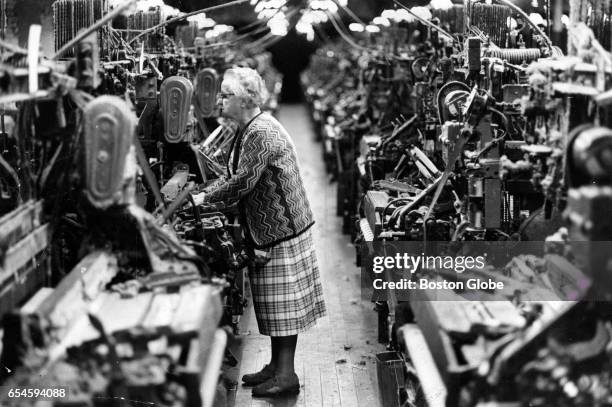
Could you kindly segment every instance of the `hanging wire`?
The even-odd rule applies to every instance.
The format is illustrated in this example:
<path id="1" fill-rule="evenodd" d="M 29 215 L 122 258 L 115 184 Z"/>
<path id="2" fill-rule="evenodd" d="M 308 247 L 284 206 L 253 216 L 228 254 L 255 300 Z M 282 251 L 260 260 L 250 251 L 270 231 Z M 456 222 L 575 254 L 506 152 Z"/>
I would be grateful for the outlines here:
<path id="1" fill-rule="evenodd" d="M 131 43 L 139 38 L 164 26 L 175 22 L 180 21 L 192 16 L 211 11 L 244 3 L 251 0 L 235 0 L 227 3 L 222 4 L 202 9 L 196 11 L 172 18 L 153 27 L 146 29 L 136 36 L 128 42 Z"/>
<path id="2" fill-rule="evenodd" d="M 325 43 L 327 43 L 332 42 L 330 38 L 324 31 L 320 26 L 319 24 L 314 24 L 313 27 L 315 31 L 316 35 L 318 35 L 319 36 L 321 41 Z"/>
<path id="3" fill-rule="evenodd" d="M 227 41 L 223 41 L 209 44 L 199 47 L 200 49 L 212 48 L 220 46 L 226 46 L 234 44 L 243 40 L 253 35 L 253 34 L 257 34 L 266 31 L 270 27 L 265 26 L 255 29 L 247 33 L 242 34 L 232 39 Z"/>
<path id="4" fill-rule="evenodd" d="M 326 11 L 327 14 L 334 27 L 341 37 L 351 45 L 355 48 L 363 50 L 370 52 L 377 52 L 378 50 L 361 45 L 356 43 L 351 39 L 349 34 L 344 30 L 340 27 L 340 23 L 336 20 L 333 14 L 328 11 Z M 389 60 L 399 58 L 398 54 L 388 53 L 384 57 Z"/>
<path id="5" fill-rule="evenodd" d="M 133 54 L 135 52 L 133 49 L 125 40 L 120 34 L 121 30 L 118 30 L 111 28 L 111 34 L 116 42 L 120 43 L 123 47 L 125 47 L 128 52 Z"/>
<path id="6" fill-rule="evenodd" d="M 242 40 L 250 37 L 256 34 L 262 33 L 268 30 L 269 30 L 269 26 L 265 25 L 262 26 L 247 32 L 245 32 L 239 35 L 235 38 L 228 41 L 227 42 L 231 44 L 234 43 L 238 42 Z"/>
<path id="7" fill-rule="evenodd" d="M 253 46 L 256 50 L 264 50 L 268 47 L 280 41 L 283 37 L 284 36 L 279 36 L 273 35 L 272 38 L 267 38 L 266 40 L 259 43 Z"/>
<path id="8" fill-rule="evenodd" d="M 334 17 L 333 14 L 328 11 L 326 11 L 326 15 L 327 14 L 330 21 L 340 36 L 348 43 L 355 48 L 368 51 L 374 51 L 374 50 L 356 43 L 351 39 L 349 35 L 344 32 L 340 27 Z"/>
<path id="9" fill-rule="evenodd" d="M 258 28 L 242 34 L 233 39 L 227 41 L 210 44 L 200 47 L 204 49 L 211 48 L 223 45 L 229 45 L 234 44 L 247 38 L 252 36 L 253 34 L 257 34 L 265 31 L 270 28 L 266 25 Z M 296 6 L 288 11 L 285 18 L 290 18 L 298 12 L 299 10 Z M 264 23 L 266 24 L 275 16 L 271 16 L 266 20 L 261 21 L 260 23 Z M 255 40 L 251 44 L 251 45 L 256 42 L 262 40 L 262 38 L 269 36 L 270 32 L 263 37 Z M 273 14 L 276 15 L 277 13 Z"/>
<path id="10" fill-rule="evenodd" d="M 485 33 L 484 33 L 476 26 L 473 25 L 469 27 L 470 33 L 476 36 L 481 40 L 479 41 L 485 42 L 487 41 L 487 37 Z M 491 43 L 492 43 L 490 40 L 488 41 Z"/>
<path id="11" fill-rule="evenodd" d="M 258 43 L 254 47 L 257 47 L 262 50 L 272 45 L 281 40 L 284 36 L 273 36 L 276 37 L 269 40 L 270 37 L 263 39 L 263 38 L 256 41 L 262 40 Z M 294 16 L 299 10 L 297 7 L 292 10 L 286 14 L 286 19 L 288 20 Z M 297 23 L 297 19 L 288 29 L 289 31 L 294 28 Z M 250 45 L 253 46 L 252 42 Z"/>
<path id="12" fill-rule="evenodd" d="M 271 20 L 273 18 L 279 13 L 281 12 L 281 8 L 278 8 L 274 14 L 267 19 L 265 20 L 261 20 L 257 19 L 257 20 L 239 29 L 244 30 L 250 29 L 250 28 Z"/>
<path id="13" fill-rule="evenodd" d="M 257 44 L 255 45 L 261 49 L 264 49 L 270 46 L 283 39 L 284 37 L 285 36 L 274 35 L 273 34 L 271 38 L 269 37 Z"/>
<path id="14" fill-rule="evenodd" d="M 262 43 L 276 36 L 270 32 L 270 33 L 265 34 L 264 36 L 260 38 L 255 40 L 249 44 L 252 47 L 256 47 L 260 45 Z"/>
<path id="15" fill-rule="evenodd" d="M 28 53 L 27 49 L 22 48 L 15 44 L 12 44 L 0 39 L 0 48 L 3 48 L 8 50 L 14 53 L 24 54 Z"/>
<path id="16" fill-rule="evenodd" d="M 332 0 L 338 7 L 342 9 L 356 22 L 361 24 L 365 26 L 368 25 L 362 20 L 351 10 L 347 7 L 343 5 L 336 0 Z"/>
<path id="17" fill-rule="evenodd" d="M 395 4 L 401 7 L 414 17 L 419 21 L 433 29 L 434 29 L 458 43 L 459 41 L 453 35 L 449 33 L 445 30 L 438 26 L 425 19 L 422 18 L 398 1 L 397 0 L 393 0 Z"/>

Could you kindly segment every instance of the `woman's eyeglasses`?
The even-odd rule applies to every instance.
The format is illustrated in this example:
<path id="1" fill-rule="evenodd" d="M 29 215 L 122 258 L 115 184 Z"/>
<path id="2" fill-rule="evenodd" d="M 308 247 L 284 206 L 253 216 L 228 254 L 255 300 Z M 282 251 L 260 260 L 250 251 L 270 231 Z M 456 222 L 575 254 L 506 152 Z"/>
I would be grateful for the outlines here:
<path id="1" fill-rule="evenodd" d="M 221 92 L 217 94 L 217 97 L 220 99 L 227 99 L 231 96 L 233 96 L 236 94 L 229 92 Z"/>

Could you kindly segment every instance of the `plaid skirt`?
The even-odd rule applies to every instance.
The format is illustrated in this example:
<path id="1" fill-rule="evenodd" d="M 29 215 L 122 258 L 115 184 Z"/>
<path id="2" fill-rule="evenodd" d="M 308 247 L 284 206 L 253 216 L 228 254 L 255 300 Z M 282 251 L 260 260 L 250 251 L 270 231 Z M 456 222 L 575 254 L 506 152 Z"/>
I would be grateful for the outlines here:
<path id="1" fill-rule="evenodd" d="M 317 319 L 325 315 L 326 311 L 315 250 L 310 229 L 295 238 L 280 243 L 270 249 L 270 261 L 262 267 L 249 270 L 249 274 L 254 308 L 259 330 L 262 335 L 275 336 L 285 336 L 294 335 L 303 332 L 314 325 Z"/>

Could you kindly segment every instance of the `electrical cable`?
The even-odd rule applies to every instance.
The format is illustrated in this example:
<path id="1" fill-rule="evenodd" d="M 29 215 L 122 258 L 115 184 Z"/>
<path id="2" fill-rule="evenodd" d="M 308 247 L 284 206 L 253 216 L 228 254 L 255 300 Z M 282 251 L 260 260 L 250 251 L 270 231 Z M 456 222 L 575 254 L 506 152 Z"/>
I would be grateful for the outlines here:
<path id="1" fill-rule="evenodd" d="M 333 41 L 331 39 L 318 24 L 314 24 L 313 26 L 316 34 L 321 38 L 322 42 L 327 43 L 329 43 Z"/>
<path id="2" fill-rule="evenodd" d="M 401 198 L 396 198 L 388 202 L 388 203 L 385 207 L 381 213 L 382 223 L 382 227 L 384 230 L 385 226 L 385 215 L 389 207 L 393 204 L 400 201 L 410 200 L 413 198 L 409 197 L 399 197 Z"/>
<path id="3" fill-rule="evenodd" d="M 368 25 L 347 7 L 337 2 L 337 0 L 331 0 L 335 3 L 341 8 L 356 22 L 364 26 Z M 387 55 L 388 59 L 393 59 L 398 58 L 398 55 L 393 54 L 391 55 Z M 359 46 L 369 51 L 377 51 L 370 48 L 361 46 Z M 452 40 L 453 39 L 454 39 L 451 35 L 445 32 L 445 34 L 450 36 Z M 348 35 L 345 31 L 344 33 L 348 36 Z M 338 33 L 341 35 L 343 34 Z M 326 12 L 329 13 L 329 11 Z M 333 20 L 332 23 L 333 25 Z"/>
<path id="4" fill-rule="evenodd" d="M 270 39 L 275 36 L 270 32 L 258 39 L 255 40 L 249 44 L 252 47 L 257 47 L 262 43 Z"/>
<path id="5" fill-rule="evenodd" d="M 422 18 L 398 1 L 397 0 L 393 0 L 395 4 L 400 6 L 401 7 L 418 20 L 422 23 L 438 31 L 449 38 L 458 43 L 460 42 L 452 35 L 445 30 L 438 26 Z"/>
<path id="6" fill-rule="evenodd" d="M 0 39 L 0 48 L 4 48 L 14 53 L 26 54 L 28 53 L 27 49 L 22 48 L 15 44 L 12 44 Z"/>
<path id="7" fill-rule="evenodd" d="M 367 26 L 369 24 L 367 24 L 362 20 L 351 10 L 347 7 L 343 5 L 336 0 L 332 0 L 338 7 L 342 9 L 356 22 L 363 25 L 363 26 Z"/>
<path id="8" fill-rule="evenodd" d="M 255 42 L 255 46 L 252 42 L 250 45 L 254 47 L 258 47 L 260 49 L 264 49 L 268 47 L 281 40 L 285 36 L 280 36 L 270 33 L 274 37 L 269 41 L 270 37 L 268 37 L 264 40 L 263 38 L 255 41 L 261 41 L 259 42 Z M 299 10 L 297 7 L 287 13 L 285 17 L 288 20 L 294 16 Z M 288 30 L 288 31 L 294 28 L 297 23 L 298 22 L 292 23 Z"/>
<path id="9" fill-rule="evenodd" d="M 248 2 L 251 0 L 235 0 L 229 2 L 206 8 L 172 18 L 153 27 L 146 29 L 129 41 L 130 44 L 137 39 L 145 35 L 150 32 L 154 31 L 164 26 L 175 22 L 180 21 L 192 16 L 211 11 Z"/>
<path id="10" fill-rule="evenodd" d="M 227 41 L 218 42 L 209 44 L 199 47 L 200 49 L 212 48 L 224 45 L 229 45 L 234 44 L 243 40 L 253 35 L 254 34 L 258 34 L 267 30 L 270 27 L 264 26 L 265 27 L 260 27 L 251 31 L 247 33 L 241 34 L 235 38 Z"/>
<path id="11" fill-rule="evenodd" d="M 257 19 L 257 20 L 253 22 L 248 24 L 245 26 L 240 28 L 240 30 L 246 30 L 256 26 L 264 22 L 264 20 Z M 281 8 L 277 8 L 275 13 L 266 20 L 265 19 L 266 22 L 273 18 L 280 12 L 281 12 Z"/>
<path id="12" fill-rule="evenodd" d="M 132 47 L 128 44 L 122 36 L 117 34 L 117 33 L 121 31 L 122 30 L 111 29 L 111 33 L 116 39 L 116 40 L 120 41 L 123 46 L 125 47 L 128 52 L 129 53 L 134 54 L 135 52 Z"/>
<path id="13" fill-rule="evenodd" d="M 517 70 L 522 71 L 526 71 L 527 69 L 526 67 L 522 67 L 517 65 L 512 64 L 508 62 L 504 61 L 504 65 L 514 69 Z"/>
<path id="14" fill-rule="evenodd" d="M 354 48 L 372 52 L 373 50 L 369 48 L 363 46 L 356 43 L 341 29 L 335 19 L 335 18 L 332 13 L 326 11 L 326 15 L 327 14 L 330 21 L 340 36 L 349 44 Z"/>
<path id="15" fill-rule="evenodd" d="M 498 115 L 502 119 L 503 123 L 504 126 L 507 132 L 510 132 L 510 126 L 508 117 L 502 112 L 492 107 L 488 107 L 488 110 Z"/>
<path id="16" fill-rule="evenodd" d="M 255 45 L 256 50 L 263 50 L 273 45 L 281 40 L 282 40 L 283 36 L 274 36 L 271 38 L 269 38 L 262 42 Z"/>
<path id="17" fill-rule="evenodd" d="M 241 34 L 235 38 L 228 41 L 221 42 L 205 45 L 201 47 L 202 49 L 211 48 L 224 45 L 230 45 L 238 42 L 255 34 L 260 33 L 269 29 L 269 26 L 265 25 L 263 26 Z M 296 6 L 286 14 L 286 18 L 290 18 L 300 10 Z M 265 20 L 258 22 L 267 24 L 277 13 L 274 14 L 274 15 Z M 263 37 L 253 41 L 260 41 Z"/>
<path id="18" fill-rule="evenodd" d="M 460 232 L 461 234 L 470 224 L 471 223 L 467 220 L 462 220 L 456 228 L 451 239 L 451 241 L 457 241 L 460 236 Z"/>
<path id="19" fill-rule="evenodd" d="M 520 240 L 522 234 L 527 227 L 531 224 L 534 219 L 543 212 L 545 208 L 546 202 L 541 206 L 541 207 L 533 211 L 528 218 L 523 221 L 519 227 L 519 228 L 517 232 Z"/>
<path id="20" fill-rule="evenodd" d="M 242 38 L 245 38 L 255 33 L 258 33 L 264 31 L 270 27 L 266 24 L 277 16 L 277 15 L 283 11 L 281 9 L 277 9 L 277 10 L 273 15 L 269 17 L 264 20 L 259 20 L 255 23 L 260 24 L 264 24 L 263 26 L 253 30 L 245 32 L 241 34 Z M 286 19 L 290 18 L 294 15 L 299 11 L 298 7 L 292 7 L 285 15 Z M 254 23 L 250 24 L 251 25 Z"/>

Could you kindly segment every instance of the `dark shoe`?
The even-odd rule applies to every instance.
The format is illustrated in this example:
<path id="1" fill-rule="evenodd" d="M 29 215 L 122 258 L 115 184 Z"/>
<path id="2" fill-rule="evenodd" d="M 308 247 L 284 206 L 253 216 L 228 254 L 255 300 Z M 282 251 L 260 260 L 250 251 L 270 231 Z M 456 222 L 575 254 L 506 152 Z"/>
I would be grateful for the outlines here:
<path id="1" fill-rule="evenodd" d="M 261 371 L 254 373 L 250 374 L 246 374 L 242 376 L 243 385 L 248 386 L 255 386 L 261 384 L 275 376 L 274 375 L 274 368 L 270 365 L 265 365 Z"/>
<path id="2" fill-rule="evenodd" d="M 300 391 L 299 379 L 295 373 L 282 376 L 275 376 L 252 389 L 252 397 L 275 397 L 281 395 L 297 395 Z"/>

